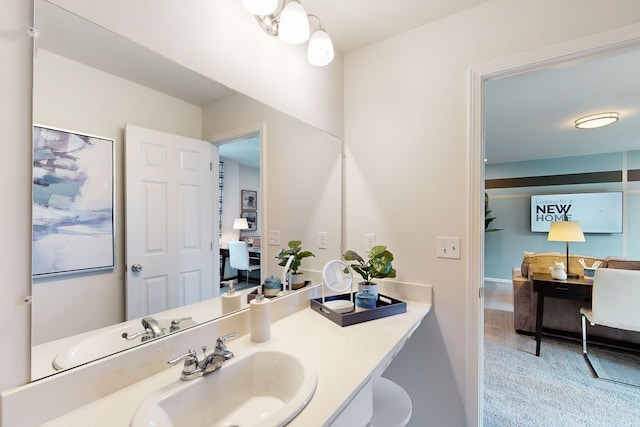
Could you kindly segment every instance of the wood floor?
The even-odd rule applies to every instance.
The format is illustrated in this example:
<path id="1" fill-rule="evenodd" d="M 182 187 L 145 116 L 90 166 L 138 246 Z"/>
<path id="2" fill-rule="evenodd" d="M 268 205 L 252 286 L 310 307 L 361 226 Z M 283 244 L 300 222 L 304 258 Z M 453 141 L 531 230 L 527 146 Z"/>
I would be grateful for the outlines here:
<path id="1" fill-rule="evenodd" d="M 510 283 L 487 283 L 485 290 L 485 296 L 484 323 L 485 341 L 491 342 L 534 354 L 535 354 L 535 341 L 534 336 L 522 335 L 515 332 L 514 327 L 512 287 Z"/>

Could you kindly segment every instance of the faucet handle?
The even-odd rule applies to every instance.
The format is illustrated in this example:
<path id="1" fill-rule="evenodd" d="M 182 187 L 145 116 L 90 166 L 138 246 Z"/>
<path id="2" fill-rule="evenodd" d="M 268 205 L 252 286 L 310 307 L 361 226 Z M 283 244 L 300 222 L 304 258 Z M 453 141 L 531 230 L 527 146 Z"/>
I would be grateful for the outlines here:
<path id="1" fill-rule="evenodd" d="M 238 334 L 238 332 L 233 332 L 217 338 L 216 345 L 216 349 L 219 350 L 226 350 L 226 346 L 225 344 L 227 339 L 230 338 L 236 337 Z"/>
<path id="2" fill-rule="evenodd" d="M 173 319 L 170 324 L 170 331 L 173 332 L 180 329 L 179 325 L 182 321 L 191 320 L 192 320 L 192 316 L 188 316 L 186 317 Z"/>
<path id="3" fill-rule="evenodd" d="M 192 349 L 191 350 L 190 348 L 188 352 L 168 361 L 167 363 L 171 365 L 177 364 L 181 361 L 185 360 L 185 365 L 190 364 L 197 363 L 197 356 L 196 352 Z"/>

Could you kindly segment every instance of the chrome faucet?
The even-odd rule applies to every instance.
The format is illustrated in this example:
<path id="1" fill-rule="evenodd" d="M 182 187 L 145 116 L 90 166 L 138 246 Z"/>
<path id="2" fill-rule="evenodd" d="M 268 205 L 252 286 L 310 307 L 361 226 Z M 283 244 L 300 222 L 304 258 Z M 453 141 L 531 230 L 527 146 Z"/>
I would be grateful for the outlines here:
<path id="1" fill-rule="evenodd" d="M 152 317 L 148 316 L 143 318 L 141 322 L 144 329 L 143 331 L 132 334 L 125 332 L 121 336 L 127 340 L 127 341 L 131 341 L 141 336 L 142 337 L 141 341 L 144 342 L 150 339 L 155 338 L 161 336 L 165 334 L 165 330 L 161 328 L 159 322 Z"/>
<path id="2" fill-rule="evenodd" d="M 212 354 L 208 355 L 206 353 L 207 346 L 202 346 L 203 356 L 202 360 L 199 359 L 195 351 L 191 349 L 186 353 L 168 361 L 167 363 L 173 365 L 178 363 L 184 360 L 184 364 L 180 379 L 184 381 L 191 380 L 208 374 L 216 371 L 222 367 L 223 363 L 233 358 L 234 354 L 228 350 L 225 343 L 227 339 L 237 336 L 237 331 L 217 338 L 215 350 Z"/>

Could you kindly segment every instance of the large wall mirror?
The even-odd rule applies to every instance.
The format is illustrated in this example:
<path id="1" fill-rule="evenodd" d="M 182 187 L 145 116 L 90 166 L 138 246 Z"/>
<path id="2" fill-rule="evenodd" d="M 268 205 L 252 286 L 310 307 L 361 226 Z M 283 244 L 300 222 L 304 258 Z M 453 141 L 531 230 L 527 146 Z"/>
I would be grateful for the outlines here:
<path id="1" fill-rule="evenodd" d="M 159 321 L 169 321 L 191 316 L 192 320 L 183 322 L 180 329 L 224 315 L 220 306 L 221 263 L 220 252 L 230 240 L 253 236 L 260 253 L 260 277 L 281 276 L 282 270 L 274 256 L 290 240 L 302 240 L 304 249 L 314 251 L 315 257 L 304 259 L 303 267 L 313 285 L 326 261 L 341 258 L 342 140 L 195 73 L 121 37 L 43 0 L 36 0 L 35 21 L 41 35 L 36 41 L 34 64 L 33 121 L 37 124 L 114 140 L 115 238 L 115 268 L 103 270 L 34 278 L 32 285 L 32 381 L 78 365 L 54 368 L 52 359 L 69 349 L 88 352 L 83 363 L 144 343 L 139 339 L 128 343 L 121 334 L 131 336 L 142 329 L 142 318 L 128 318 L 126 288 L 131 268 L 126 267 L 126 230 L 140 225 L 127 223 L 125 196 L 125 128 L 131 125 L 154 131 L 205 141 L 216 151 L 219 144 L 251 137 L 259 148 L 257 168 L 245 165 L 228 154 L 224 163 L 224 192 L 219 192 L 220 175 L 215 173 L 211 199 L 214 206 L 214 235 L 202 237 L 211 243 L 211 256 L 214 261 L 210 293 L 213 297 L 197 303 L 185 298 L 186 307 L 169 306 L 167 310 L 147 313 Z M 247 216 L 254 224 L 254 230 L 233 230 L 232 218 Z M 243 207 L 242 190 L 257 196 L 256 205 Z M 269 232 L 277 232 L 279 244 L 269 244 Z M 323 247 L 319 249 L 319 233 L 323 233 Z M 222 273 L 224 280 L 232 273 L 227 268 Z"/>

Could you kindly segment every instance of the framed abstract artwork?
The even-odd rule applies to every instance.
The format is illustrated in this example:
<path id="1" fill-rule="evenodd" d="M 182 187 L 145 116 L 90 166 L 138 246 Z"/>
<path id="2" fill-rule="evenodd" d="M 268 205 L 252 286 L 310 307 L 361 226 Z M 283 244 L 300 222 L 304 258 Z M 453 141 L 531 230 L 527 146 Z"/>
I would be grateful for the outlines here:
<path id="1" fill-rule="evenodd" d="M 115 255 L 114 140 L 41 125 L 33 125 L 33 159 L 32 244 L 32 273 L 33 277 L 78 273 L 115 268 Z"/>

